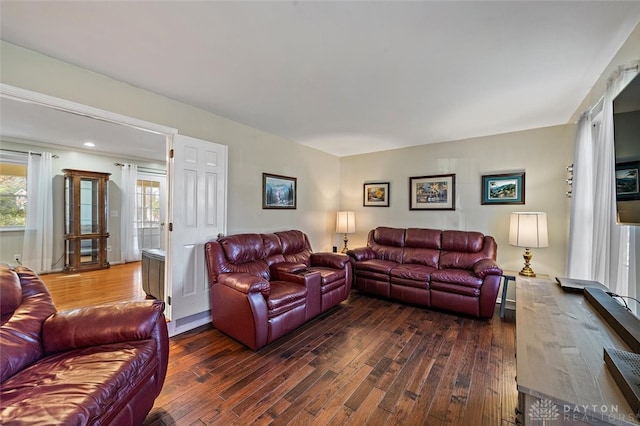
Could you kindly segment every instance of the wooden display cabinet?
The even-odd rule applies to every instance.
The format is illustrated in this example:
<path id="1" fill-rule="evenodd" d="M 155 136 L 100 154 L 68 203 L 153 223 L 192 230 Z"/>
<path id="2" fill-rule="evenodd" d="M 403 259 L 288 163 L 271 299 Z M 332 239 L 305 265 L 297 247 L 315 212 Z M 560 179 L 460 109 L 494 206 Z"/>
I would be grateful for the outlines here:
<path id="1" fill-rule="evenodd" d="M 65 251 L 65 272 L 71 272 L 92 270 L 108 268 L 110 266 L 107 259 L 107 240 L 109 236 L 107 229 L 107 186 L 110 173 L 105 173 L 68 169 L 64 169 L 64 183 Z"/>

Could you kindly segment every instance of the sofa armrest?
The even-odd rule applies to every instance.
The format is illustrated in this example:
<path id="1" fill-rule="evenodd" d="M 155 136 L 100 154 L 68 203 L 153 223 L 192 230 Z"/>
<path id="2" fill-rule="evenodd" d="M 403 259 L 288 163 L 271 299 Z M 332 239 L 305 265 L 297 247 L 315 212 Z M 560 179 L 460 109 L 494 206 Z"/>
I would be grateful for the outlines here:
<path id="1" fill-rule="evenodd" d="M 242 293 L 246 294 L 258 292 L 262 293 L 266 297 L 268 297 L 270 293 L 270 285 L 268 281 L 263 278 L 247 273 L 226 273 L 218 275 L 218 283 L 231 288 Z"/>
<path id="2" fill-rule="evenodd" d="M 348 256 L 341 254 L 325 252 L 320 252 L 311 254 L 310 259 L 311 266 L 327 267 L 337 269 L 344 269 L 345 267 L 350 261 Z"/>
<path id="3" fill-rule="evenodd" d="M 320 314 L 321 312 L 321 274 L 319 271 L 306 270 L 295 273 L 282 272 L 279 279 L 282 280 L 292 282 L 307 288 L 307 296 L 305 306 L 305 320 L 308 320 Z"/>
<path id="4" fill-rule="evenodd" d="M 348 256 L 352 257 L 356 261 L 362 261 L 374 259 L 376 258 L 376 253 L 369 247 L 362 247 L 360 248 L 352 249 L 347 251 Z"/>
<path id="5" fill-rule="evenodd" d="M 496 261 L 492 259 L 481 259 L 474 264 L 473 267 L 474 274 L 478 277 L 482 279 L 489 275 L 502 275 L 503 271 L 498 265 Z"/>
<path id="6" fill-rule="evenodd" d="M 281 280 L 286 280 L 288 279 L 281 278 L 282 274 L 287 273 L 294 274 L 304 270 L 308 267 L 305 263 L 285 262 L 278 262 L 280 263 L 275 263 L 270 266 L 270 272 L 272 279 Z"/>
<path id="7" fill-rule="evenodd" d="M 154 337 L 155 329 L 158 322 L 163 320 L 164 302 L 155 300 L 136 302 L 128 302 L 82 308 L 58 312 L 47 318 L 43 324 L 42 333 L 44 350 L 47 355 L 80 348 L 114 343 L 149 339 Z"/>

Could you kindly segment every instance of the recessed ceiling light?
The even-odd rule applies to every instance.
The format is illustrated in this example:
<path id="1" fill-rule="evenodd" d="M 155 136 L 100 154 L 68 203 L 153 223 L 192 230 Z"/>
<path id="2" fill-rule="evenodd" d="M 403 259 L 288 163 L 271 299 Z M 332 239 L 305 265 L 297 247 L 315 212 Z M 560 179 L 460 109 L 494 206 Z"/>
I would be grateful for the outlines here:
<path id="1" fill-rule="evenodd" d="M 95 144 L 92 142 L 86 142 L 85 141 L 84 146 L 89 147 L 95 147 Z"/>

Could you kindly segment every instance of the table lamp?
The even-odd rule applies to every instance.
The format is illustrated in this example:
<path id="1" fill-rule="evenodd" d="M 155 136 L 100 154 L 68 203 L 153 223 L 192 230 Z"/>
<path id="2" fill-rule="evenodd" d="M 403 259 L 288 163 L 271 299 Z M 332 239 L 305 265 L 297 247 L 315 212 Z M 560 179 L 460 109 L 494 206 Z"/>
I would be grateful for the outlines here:
<path id="1" fill-rule="evenodd" d="M 526 263 L 519 274 L 523 276 L 532 277 L 536 276 L 530 265 L 532 257 L 530 250 L 532 248 L 548 247 L 547 220 L 546 212 L 513 212 L 510 217 L 509 245 L 526 248 L 523 257 Z"/>
<path id="2" fill-rule="evenodd" d="M 352 211 L 337 211 L 336 228 L 336 233 L 340 233 L 344 234 L 344 246 L 341 253 L 346 253 L 348 249 L 347 245 L 348 243 L 348 239 L 347 234 L 354 233 L 355 231 L 355 213 Z"/>

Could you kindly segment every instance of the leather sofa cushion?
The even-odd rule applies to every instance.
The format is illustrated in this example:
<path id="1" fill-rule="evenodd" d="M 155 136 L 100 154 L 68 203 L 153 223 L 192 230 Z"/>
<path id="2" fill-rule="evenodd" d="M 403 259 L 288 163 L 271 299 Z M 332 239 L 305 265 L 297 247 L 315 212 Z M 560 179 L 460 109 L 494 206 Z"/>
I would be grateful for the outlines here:
<path id="1" fill-rule="evenodd" d="M 450 283 L 468 287 L 478 288 L 483 284 L 483 279 L 479 278 L 471 271 L 456 269 L 435 270 L 431 275 L 432 282 L 438 281 L 439 282 Z"/>
<path id="2" fill-rule="evenodd" d="M 267 301 L 269 319 L 270 318 L 277 316 L 294 308 L 305 304 L 307 293 L 306 287 L 287 281 L 273 281 L 270 283 L 271 291 Z"/>
<path id="3" fill-rule="evenodd" d="M 430 281 L 432 273 L 437 270 L 433 267 L 417 264 L 403 264 L 393 268 L 390 272 L 391 279 L 398 278 L 408 280 L 412 280 L 419 281 L 424 283 L 428 283 Z"/>
<path id="4" fill-rule="evenodd" d="M 484 241 L 484 236 L 482 233 L 469 231 L 461 231 L 447 230 L 442 232 L 442 250 L 447 251 L 475 253 L 480 252 L 482 249 Z"/>
<path id="5" fill-rule="evenodd" d="M 221 238 L 219 242 L 225 254 L 227 261 L 236 265 L 248 263 L 263 259 L 264 255 L 264 247 L 262 235 L 257 234 L 241 234 L 239 235 L 234 235 Z"/>
<path id="6" fill-rule="evenodd" d="M 26 424 L 51 424 L 52 419 L 56 418 L 56 423 L 68 425 L 77 424 L 98 424 L 105 421 L 104 417 L 114 415 L 113 410 L 126 401 L 129 392 L 133 392 L 142 383 L 152 380 L 158 364 L 156 344 L 154 340 L 139 341 L 85 348 L 48 357 L 22 371 L 3 383 L 0 397 L 4 409 L 0 417 L 0 424 L 9 424 L 12 419 L 21 419 Z"/>
<path id="7" fill-rule="evenodd" d="M 0 271 L 0 316 L 2 319 L 2 323 L 4 323 L 7 316 L 13 313 L 20 304 L 22 300 L 22 290 L 19 279 L 16 273 L 8 268 L 2 268 Z"/>
<path id="8" fill-rule="evenodd" d="M 454 231 L 443 231 L 443 250 L 440 257 L 440 269 L 466 269 L 471 270 L 477 261 L 484 258 L 495 258 L 496 252 L 489 243 L 485 248 L 485 240 L 487 239 L 483 234 L 476 232 Z"/>
<path id="9" fill-rule="evenodd" d="M 279 238 L 274 234 L 261 234 L 262 240 L 263 240 L 264 256 L 269 257 L 276 255 L 281 255 L 282 251 Z"/>
<path id="10" fill-rule="evenodd" d="M 341 280 L 345 279 L 346 274 L 344 269 L 334 269 L 322 267 L 312 267 L 308 269 L 311 271 L 316 271 L 320 272 L 321 276 L 321 286 L 325 286 L 331 283 Z"/>
<path id="11" fill-rule="evenodd" d="M 283 255 L 286 262 L 303 263 L 309 266 L 310 264 L 310 258 L 312 251 L 306 235 L 302 231 L 296 230 L 291 230 L 274 233 L 280 240 Z"/>
<path id="12" fill-rule="evenodd" d="M 403 256 L 403 263 L 407 264 L 424 265 L 431 267 L 437 268 L 439 261 L 440 255 L 440 251 L 436 249 L 418 248 L 405 248 Z"/>
<path id="13" fill-rule="evenodd" d="M 382 245 L 398 247 L 404 247 L 405 229 L 394 228 L 384 227 L 377 227 L 373 234 L 373 239 L 377 244 Z"/>
<path id="14" fill-rule="evenodd" d="M 405 247 L 427 248 L 439 250 L 441 249 L 442 231 L 438 230 L 418 228 L 407 228 L 405 236 Z"/>
<path id="15" fill-rule="evenodd" d="M 391 270 L 399 265 L 397 262 L 387 260 L 379 259 L 372 259 L 356 263 L 355 267 L 357 272 L 362 271 L 377 272 L 375 273 L 389 274 Z"/>

